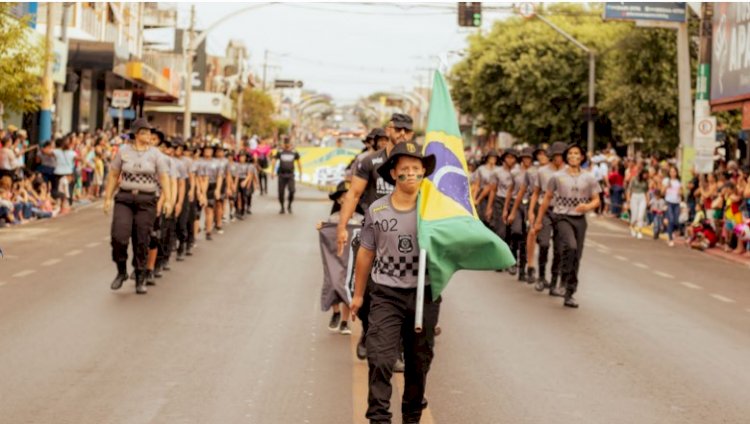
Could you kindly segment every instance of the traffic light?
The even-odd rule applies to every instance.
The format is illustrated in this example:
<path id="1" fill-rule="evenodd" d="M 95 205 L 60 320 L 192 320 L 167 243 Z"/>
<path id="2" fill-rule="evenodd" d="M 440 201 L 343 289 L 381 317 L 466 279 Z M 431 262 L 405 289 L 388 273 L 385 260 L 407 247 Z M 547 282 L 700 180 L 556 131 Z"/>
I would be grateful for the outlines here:
<path id="1" fill-rule="evenodd" d="M 481 7 L 481 2 L 458 2 L 458 25 L 464 27 L 480 27 L 482 22 Z"/>

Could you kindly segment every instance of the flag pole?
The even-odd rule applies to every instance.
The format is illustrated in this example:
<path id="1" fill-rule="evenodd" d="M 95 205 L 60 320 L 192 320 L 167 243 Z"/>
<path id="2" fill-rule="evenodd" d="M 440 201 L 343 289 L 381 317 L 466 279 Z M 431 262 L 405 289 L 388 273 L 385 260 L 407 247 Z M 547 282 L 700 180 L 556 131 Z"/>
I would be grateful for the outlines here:
<path id="1" fill-rule="evenodd" d="M 420 334 L 423 330 L 423 321 L 424 299 L 425 286 L 426 268 L 426 257 L 427 253 L 425 249 L 420 249 L 419 261 L 418 276 L 416 300 L 415 327 L 415 332 Z"/>

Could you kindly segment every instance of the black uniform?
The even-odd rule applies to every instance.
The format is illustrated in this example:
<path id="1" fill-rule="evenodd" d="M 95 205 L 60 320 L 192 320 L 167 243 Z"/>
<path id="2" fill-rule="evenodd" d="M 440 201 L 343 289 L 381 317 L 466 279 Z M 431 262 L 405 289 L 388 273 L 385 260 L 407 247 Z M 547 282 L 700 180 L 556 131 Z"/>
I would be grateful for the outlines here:
<path id="1" fill-rule="evenodd" d="M 511 238 L 510 248 L 516 258 L 519 269 L 519 279 L 524 279 L 527 260 L 526 246 L 527 232 L 527 227 L 526 222 L 528 214 L 529 188 L 529 181 L 531 177 L 531 171 L 518 167 L 511 172 L 513 179 L 513 186 L 511 204 L 509 208 L 509 215 L 512 211 L 513 205 L 520 193 L 520 189 L 522 185 L 526 186 L 526 190 L 517 210 L 516 215 L 510 226 Z"/>
<path id="2" fill-rule="evenodd" d="M 294 171 L 295 161 L 300 159 L 299 153 L 295 150 L 286 151 L 282 150 L 277 152 L 275 158 L 278 162 L 278 195 L 282 210 L 284 207 L 284 194 L 286 189 L 288 189 L 288 208 L 290 209 L 294 198 L 295 188 L 295 176 Z"/>
<path id="3" fill-rule="evenodd" d="M 111 233 L 112 257 L 117 264 L 119 273 L 126 274 L 126 267 L 129 239 L 133 239 L 134 264 L 137 280 L 144 275 L 147 268 L 147 258 L 150 237 L 156 215 L 157 193 L 160 174 L 168 173 L 168 165 L 164 157 L 156 148 L 150 147 L 144 151 L 138 151 L 131 145 L 122 145 L 112 161 L 110 169 L 121 172 L 121 180 L 115 200 Z"/>

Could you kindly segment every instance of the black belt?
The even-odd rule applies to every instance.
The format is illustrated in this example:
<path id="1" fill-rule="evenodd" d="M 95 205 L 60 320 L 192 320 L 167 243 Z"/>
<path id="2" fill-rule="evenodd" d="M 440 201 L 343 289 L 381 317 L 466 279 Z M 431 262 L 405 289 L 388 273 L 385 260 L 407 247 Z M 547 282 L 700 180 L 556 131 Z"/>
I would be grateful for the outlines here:
<path id="1" fill-rule="evenodd" d="M 138 190 L 130 190 L 120 189 L 121 194 L 122 193 L 126 193 L 134 195 L 142 194 L 147 195 L 155 195 L 156 193 L 157 192 L 153 192 Z"/>

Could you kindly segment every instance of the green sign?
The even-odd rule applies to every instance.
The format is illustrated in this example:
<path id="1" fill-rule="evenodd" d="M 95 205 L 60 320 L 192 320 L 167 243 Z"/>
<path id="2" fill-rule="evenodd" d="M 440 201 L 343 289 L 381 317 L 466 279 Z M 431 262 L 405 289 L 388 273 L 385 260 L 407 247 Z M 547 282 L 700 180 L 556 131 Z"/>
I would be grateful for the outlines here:
<path id="1" fill-rule="evenodd" d="M 704 63 L 699 65 L 698 70 L 698 74 L 696 84 L 696 100 L 703 100 L 708 101 L 709 99 L 710 68 L 710 64 Z"/>

